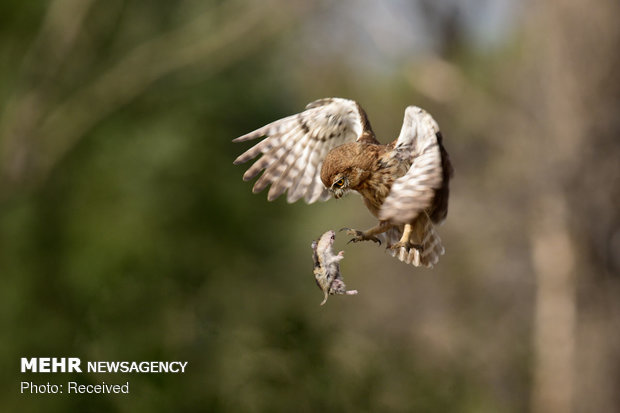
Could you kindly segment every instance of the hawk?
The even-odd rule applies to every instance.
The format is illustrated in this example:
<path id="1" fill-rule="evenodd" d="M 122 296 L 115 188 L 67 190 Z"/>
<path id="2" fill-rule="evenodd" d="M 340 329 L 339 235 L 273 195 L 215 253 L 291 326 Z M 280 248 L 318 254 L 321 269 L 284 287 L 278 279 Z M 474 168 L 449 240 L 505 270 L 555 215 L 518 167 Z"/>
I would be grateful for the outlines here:
<path id="1" fill-rule="evenodd" d="M 449 181 L 454 171 L 442 142 L 442 136 L 434 119 L 423 109 L 413 106 L 406 107 L 403 125 L 398 138 L 389 144 L 381 144 L 376 138 L 365 111 L 356 101 L 340 98 L 324 98 L 308 104 L 303 112 L 283 118 L 233 140 L 233 142 L 243 142 L 265 137 L 238 157 L 233 164 L 241 164 L 262 155 L 243 175 L 243 180 L 248 181 L 264 171 L 253 187 L 254 194 L 271 185 L 267 199 L 272 201 L 287 191 L 287 202 L 292 203 L 304 198 L 307 203 L 341 197 L 353 189 L 361 195 L 367 208 L 379 221 L 377 225 L 365 231 L 343 228 L 353 237 L 349 242 L 369 241 L 385 242 L 389 253 L 407 264 L 430 267 L 437 263 L 444 250 L 434 225 L 444 222 L 447 215 L 449 190 Z"/>

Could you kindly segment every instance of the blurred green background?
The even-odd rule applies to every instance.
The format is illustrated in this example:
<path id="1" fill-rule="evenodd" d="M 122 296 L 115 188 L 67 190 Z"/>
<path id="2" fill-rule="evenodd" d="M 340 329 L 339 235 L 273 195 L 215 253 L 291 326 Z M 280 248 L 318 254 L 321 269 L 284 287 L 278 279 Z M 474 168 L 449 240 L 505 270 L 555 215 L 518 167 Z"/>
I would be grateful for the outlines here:
<path id="1" fill-rule="evenodd" d="M 619 3 L 602 0 L 594 7 L 579 1 L 314 1 L 269 1 L 9 0 L 0 3 L 0 223 L 1 411 L 212 412 L 344 411 L 359 412 L 620 412 L 620 54 Z M 335 248 L 347 250 L 341 267 L 348 287 L 361 291 L 357 297 L 332 297 L 325 306 L 313 280 L 310 241 L 328 229 L 369 227 L 374 221 L 358 197 L 310 205 L 266 201 L 266 194 L 253 195 L 232 160 L 250 145 L 232 144 L 231 139 L 300 110 L 310 101 L 330 95 L 356 99 L 366 110 L 380 141 L 389 142 L 399 133 L 405 106 L 415 103 L 431 112 L 440 125 L 456 170 L 447 222 L 439 229 L 447 252 L 432 271 L 404 265 L 371 243 L 346 245 L 347 236 L 338 236 Z M 70 357 L 86 360 L 181 360 L 189 362 L 186 374 L 20 374 L 20 357 Z M 22 380 L 44 383 L 130 382 L 130 395 L 29 395 L 18 392 Z"/>

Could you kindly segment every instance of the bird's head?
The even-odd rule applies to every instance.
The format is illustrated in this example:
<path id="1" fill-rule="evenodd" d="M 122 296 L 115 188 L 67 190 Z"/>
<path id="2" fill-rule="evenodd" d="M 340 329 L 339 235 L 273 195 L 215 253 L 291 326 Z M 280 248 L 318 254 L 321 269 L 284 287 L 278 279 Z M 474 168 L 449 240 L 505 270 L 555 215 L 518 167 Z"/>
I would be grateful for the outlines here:
<path id="1" fill-rule="evenodd" d="M 328 153 L 323 163 L 321 170 L 321 179 L 325 187 L 329 189 L 333 196 L 338 199 L 344 196 L 351 190 L 357 189 L 358 187 L 368 176 L 366 161 L 362 151 L 364 147 L 358 143 L 354 142 L 336 147 Z"/>

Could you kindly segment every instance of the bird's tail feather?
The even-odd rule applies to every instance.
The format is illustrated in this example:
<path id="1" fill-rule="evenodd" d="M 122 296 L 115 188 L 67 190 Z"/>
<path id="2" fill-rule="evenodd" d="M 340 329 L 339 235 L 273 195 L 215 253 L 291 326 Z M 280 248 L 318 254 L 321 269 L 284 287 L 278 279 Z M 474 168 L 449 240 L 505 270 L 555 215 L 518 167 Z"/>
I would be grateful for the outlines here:
<path id="1" fill-rule="evenodd" d="M 412 224 L 413 228 L 409 241 L 413 244 L 420 246 L 420 248 L 409 248 L 401 247 L 397 249 L 390 249 L 389 246 L 399 241 L 403 233 L 404 225 L 397 227 L 391 229 L 385 233 L 384 238 L 388 246 L 387 250 L 389 254 L 403 262 L 417 266 L 424 266 L 430 268 L 438 262 L 440 257 L 445 251 L 440 238 L 431 220 L 427 214 L 423 211 L 415 220 Z"/>

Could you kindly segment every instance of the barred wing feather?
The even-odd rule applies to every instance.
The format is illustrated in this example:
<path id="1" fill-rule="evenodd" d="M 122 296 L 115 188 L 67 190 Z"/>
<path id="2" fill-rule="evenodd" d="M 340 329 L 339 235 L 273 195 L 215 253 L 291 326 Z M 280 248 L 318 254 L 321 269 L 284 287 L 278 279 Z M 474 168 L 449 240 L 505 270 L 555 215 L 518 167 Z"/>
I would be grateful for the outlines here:
<path id="1" fill-rule="evenodd" d="M 379 218 L 397 224 L 410 223 L 423 211 L 431 205 L 436 191 L 442 184 L 442 173 L 441 154 L 437 136 L 439 129 L 434 119 L 425 111 L 415 106 L 411 106 L 406 109 L 403 125 L 399 136 L 395 143 L 394 156 L 400 160 L 411 164 L 406 174 L 395 181 L 379 212 Z"/>
<path id="2" fill-rule="evenodd" d="M 244 174 L 243 178 L 246 182 L 265 170 L 254 186 L 252 191 L 257 194 L 271 184 L 267 199 L 272 201 L 287 191 L 287 202 L 292 203 L 303 197 L 307 203 L 328 199 L 331 195 L 320 180 L 320 172 L 323 161 L 328 152 L 339 145 L 357 140 L 364 136 L 374 136 L 371 131 L 364 112 L 355 101 L 339 98 L 327 98 L 310 103 L 303 112 L 278 120 L 233 140 L 233 142 L 244 142 L 263 137 L 265 138 L 239 156 L 233 163 L 240 164 L 262 155 Z"/>

